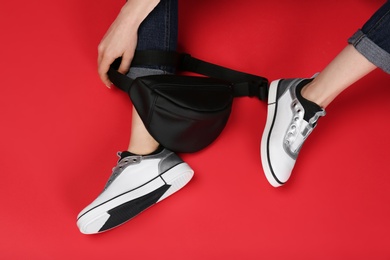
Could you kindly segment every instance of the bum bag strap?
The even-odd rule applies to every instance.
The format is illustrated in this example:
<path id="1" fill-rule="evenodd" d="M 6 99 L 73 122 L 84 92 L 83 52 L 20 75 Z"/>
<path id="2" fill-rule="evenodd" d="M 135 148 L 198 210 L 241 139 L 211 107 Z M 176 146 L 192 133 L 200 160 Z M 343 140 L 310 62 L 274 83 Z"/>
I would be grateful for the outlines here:
<path id="1" fill-rule="evenodd" d="M 268 95 L 268 81 L 266 78 L 234 70 L 201 60 L 193 57 L 188 54 L 184 54 L 182 62 L 179 67 L 181 69 L 184 71 L 194 72 L 200 74 L 228 81 L 233 83 L 233 90 L 234 96 L 238 97 L 247 96 L 251 97 L 255 96 L 262 100 L 266 100 Z"/>
<path id="2" fill-rule="evenodd" d="M 155 65 L 175 67 L 177 70 L 191 72 L 227 81 L 232 83 L 234 96 L 239 97 L 247 96 L 251 97 L 255 96 L 262 100 L 266 100 L 268 95 L 268 81 L 266 78 L 230 69 L 195 58 L 188 54 L 184 53 L 150 50 L 145 51 L 136 51 L 132 61 L 132 66 L 142 66 Z M 128 93 L 131 84 L 133 80 L 126 76 L 120 73 L 116 69 L 119 67 L 121 59 L 117 59 L 111 66 L 108 75 L 113 84 Z"/>

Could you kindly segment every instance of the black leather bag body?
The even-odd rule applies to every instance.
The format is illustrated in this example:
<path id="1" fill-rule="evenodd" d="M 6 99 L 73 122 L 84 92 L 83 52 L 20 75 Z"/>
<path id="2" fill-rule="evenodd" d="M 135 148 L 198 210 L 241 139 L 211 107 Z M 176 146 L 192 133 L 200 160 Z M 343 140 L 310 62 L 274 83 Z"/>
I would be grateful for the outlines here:
<path id="1" fill-rule="evenodd" d="M 128 93 L 134 106 L 148 131 L 155 140 L 165 147 L 175 152 L 182 152 L 189 153 L 199 151 L 214 141 L 220 134 L 228 121 L 231 111 L 234 97 L 245 96 L 256 96 L 263 101 L 267 98 L 268 82 L 266 78 L 235 71 L 193 58 L 186 54 L 169 53 L 156 51 L 136 52 L 132 64 L 143 65 L 157 64 L 174 65 L 180 70 L 189 71 L 205 75 L 210 77 L 175 75 L 152 75 L 137 78 L 133 80 L 116 70 L 120 61 L 112 65 L 108 74 L 113 84 Z"/>

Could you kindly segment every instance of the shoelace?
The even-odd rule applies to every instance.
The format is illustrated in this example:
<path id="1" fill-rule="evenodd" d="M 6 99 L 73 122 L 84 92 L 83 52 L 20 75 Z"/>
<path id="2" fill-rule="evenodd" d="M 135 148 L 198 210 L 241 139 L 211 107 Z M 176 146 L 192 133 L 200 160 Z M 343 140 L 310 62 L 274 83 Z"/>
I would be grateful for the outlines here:
<path id="1" fill-rule="evenodd" d="M 285 136 L 284 143 L 285 148 L 288 150 L 292 157 L 296 157 L 303 143 L 307 138 L 316 126 L 317 122 L 319 118 L 325 115 L 325 111 L 323 110 L 316 112 L 314 116 L 310 119 L 308 123 L 303 130 L 301 129 L 304 121 L 304 109 L 297 99 L 292 102 L 291 106 L 293 110 L 293 118 Z"/>
<path id="2" fill-rule="evenodd" d="M 116 166 L 112 168 L 112 173 L 110 177 L 105 186 L 104 190 L 106 190 L 111 183 L 121 174 L 123 170 L 129 166 L 129 165 L 134 164 L 139 162 L 141 157 L 139 156 L 130 156 L 119 160 Z M 117 154 L 120 159 L 121 157 L 121 152 L 118 152 Z"/>

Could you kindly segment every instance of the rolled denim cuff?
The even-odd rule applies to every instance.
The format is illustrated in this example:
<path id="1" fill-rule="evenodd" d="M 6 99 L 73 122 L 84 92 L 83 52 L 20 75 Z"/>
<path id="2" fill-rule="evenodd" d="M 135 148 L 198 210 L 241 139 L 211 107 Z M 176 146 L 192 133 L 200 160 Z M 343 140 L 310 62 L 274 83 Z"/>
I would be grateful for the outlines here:
<path id="1" fill-rule="evenodd" d="M 362 54 L 368 60 L 376 66 L 380 68 L 387 73 L 390 74 L 390 54 L 384 50 L 376 44 L 365 34 L 359 29 L 357 32 L 348 39 L 348 43 L 352 44 L 358 52 Z"/>
<path id="2" fill-rule="evenodd" d="M 172 74 L 167 71 L 158 69 L 145 68 L 141 67 L 131 67 L 128 73 L 127 72 L 127 76 L 133 79 L 140 77 L 152 75 L 168 74 Z"/>

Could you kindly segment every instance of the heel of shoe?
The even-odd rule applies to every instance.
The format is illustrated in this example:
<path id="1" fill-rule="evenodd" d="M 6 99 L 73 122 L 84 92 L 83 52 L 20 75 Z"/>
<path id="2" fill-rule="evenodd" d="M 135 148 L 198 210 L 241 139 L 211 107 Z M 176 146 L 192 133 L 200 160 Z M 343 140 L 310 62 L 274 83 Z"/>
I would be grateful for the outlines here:
<path id="1" fill-rule="evenodd" d="M 268 145 L 268 141 L 271 130 L 273 123 L 276 111 L 276 105 L 277 93 L 278 87 L 280 80 L 276 80 L 271 83 L 269 90 L 268 104 L 267 111 L 267 118 L 262 137 L 260 147 L 260 154 L 263 170 L 266 177 L 268 181 L 272 186 L 276 187 L 281 186 L 275 179 L 272 173 L 271 168 L 269 164 Z"/>
<path id="2" fill-rule="evenodd" d="M 181 163 L 166 173 L 162 174 L 161 177 L 166 184 L 171 186 L 166 192 L 159 200 L 160 201 L 166 198 L 182 188 L 183 187 L 191 180 L 194 174 L 194 172 L 187 163 Z"/>
<path id="3" fill-rule="evenodd" d="M 272 81 L 269 88 L 268 101 L 268 105 L 273 104 L 276 102 L 277 94 L 278 87 L 279 83 L 281 81 L 280 79 L 278 80 Z"/>

